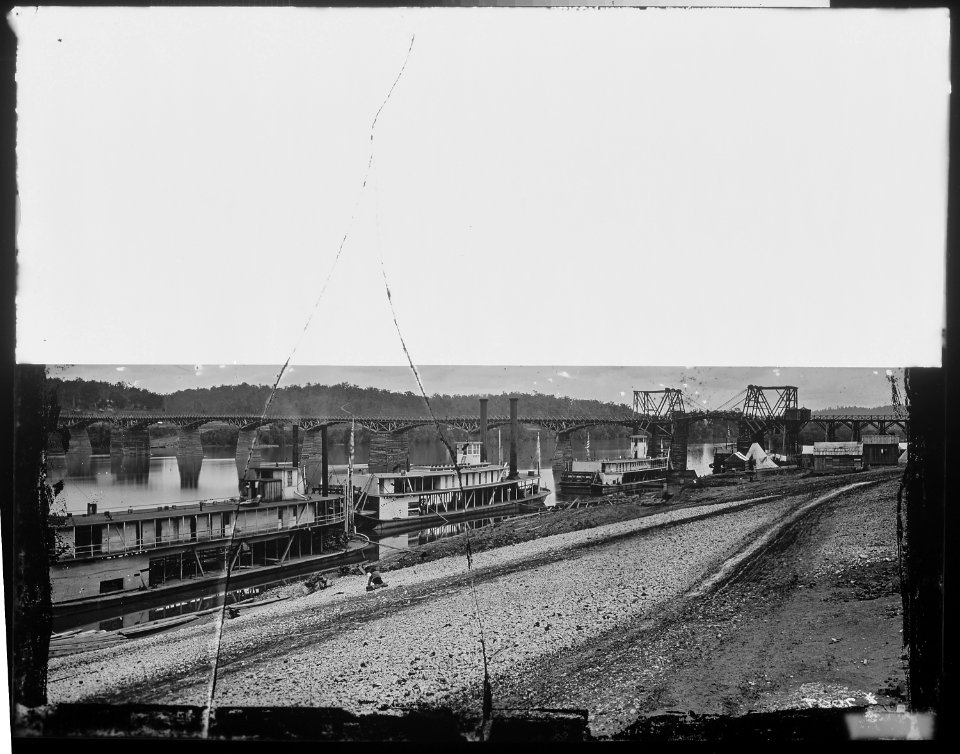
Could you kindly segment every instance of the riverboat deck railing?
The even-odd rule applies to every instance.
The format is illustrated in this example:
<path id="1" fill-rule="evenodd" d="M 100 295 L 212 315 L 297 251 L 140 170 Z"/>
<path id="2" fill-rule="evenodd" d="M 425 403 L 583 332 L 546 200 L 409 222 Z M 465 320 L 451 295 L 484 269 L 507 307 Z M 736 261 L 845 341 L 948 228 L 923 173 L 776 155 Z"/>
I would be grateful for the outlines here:
<path id="1" fill-rule="evenodd" d="M 539 478 L 519 478 L 512 480 L 505 480 L 495 485 L 465 486 L 462 491 L 457 488 L 417 492 L 417 502 L 411 502 L 409 510 L 423 515 L 429 512 L 447 512 L 481 507 L 499 502 L 509 502 L 515 500 L 521 500 L 533 496 L 539 490 Z M 514 487 L 517 493 L 512 496 L 505 494 Z M 489 491 L 489 498 L 484 494 Z M 500 500 L 496 500 L 499 492 Z"/>
<path id="2" fill-rule="evenodd" d="M 666 468 L 669 460 L 668 455 L 655 458 L 643 458 L 633 459 L 629 458 L 621 459 L 605 459 L 601 461 L 602 467 L 605 471 L 648 470 L 656 470 Z"/>
<path id="3" fill-rule="evenodd" d="M 237 527 L 233 524 L 223 529 L 195 533 L 188 532 L 158 537 L 148 542 L 127 543 L 123 541 L 117 542 L 109 538 L 101 542 L 87 545 L 73 546 L 70 551 L 60 556 L 60 561 L 72 560 L 89 557 L 100 557 L 135 554 L 172 546 L 205 543 L 281 531 L 294 531 L 319 526 L 344 523 L 345 513 L 336 513 L 316 517 L 309 522 L 289 524 L 285 521 L 278 520 L 273 524 L 257 524 L 253 526 Z"/>

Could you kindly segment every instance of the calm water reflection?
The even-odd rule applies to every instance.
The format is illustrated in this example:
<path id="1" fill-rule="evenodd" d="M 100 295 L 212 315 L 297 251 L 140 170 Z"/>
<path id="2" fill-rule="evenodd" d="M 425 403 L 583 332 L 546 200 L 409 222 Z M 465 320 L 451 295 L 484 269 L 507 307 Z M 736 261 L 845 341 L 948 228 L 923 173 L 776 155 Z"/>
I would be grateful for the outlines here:
<path id="1" fill-rule="evenodd" d="M 179 503 L 233 496 L 239 492 L 233 448 L 205 448 L 203 458 L 177 458 L 173 455 L 146 457 L 91 455 L 85 458 L 81 468 L 63 455 L 48 456 L 49 482 L 64 481 L 64 490 L 57 499 L 69 511 L 77 513 L 86 511 L 88 503 L 96 503 L 99 510 Z M 441 442 L 419 442 L 410 444 L 410 459 L 413 464 L 445 462 L 448 454 Z M 688 448 L 688 467 L 701 475 L 709 474 L 715 445 L 710 444 L 691 444 Z M 629 456 L 628 440 L 592 441 L 590 452 L 591 458 Z M 555 446 L 553 437 L 541 437 L 541 482 L 551 490 L 557 489 L 550 466 Z M 331 477 L 340 478 L 346 474 L 346 449 L 339 446 L 330 446 Z M 535 468 L 535 439 L 520 443 L 517 463 L 523 471 Z M 262 447 L 265 460 L 289 460 L 289 451 L 276 447 Z M 368 461 L 369 445 L 357 444 L 355 462 L 362 465 Z M 587 457 L 586 447 L 574 444 L 574 455 L 582 460 Z M 502 449 L 505 464 L 509 460 L 509 444 L 504 441 Z M 495 445 L 490 452 L 491 461 L 498 460 L 498 450 Z M 546 503 L 554 502 L 555 494 Z"/>

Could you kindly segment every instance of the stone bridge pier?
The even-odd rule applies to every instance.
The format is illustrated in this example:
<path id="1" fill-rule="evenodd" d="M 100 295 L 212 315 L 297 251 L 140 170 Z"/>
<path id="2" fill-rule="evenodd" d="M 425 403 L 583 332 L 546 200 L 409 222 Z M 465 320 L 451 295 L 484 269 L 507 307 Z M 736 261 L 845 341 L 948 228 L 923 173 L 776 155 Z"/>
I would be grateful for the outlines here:
<path id="1" fill-rule="evenodd" d="M 304 433 L 304 438 L 300 458 L 305 481 L 305 488 L 309 490 L 318 487 L 324 487 L 328 477 L 327 448 L 327 426 L 307 429 Z"/>
<path id="2" fill-rule="evenodd" d="M 150 457 L 150 439 L 148 430 L 146 426 L 135 426 L 127 428 L 121 428 L 115 427 L 111 429 L 110 450 L 110 459 L 111 471 L 117 482 L 126 482 L 143 483 L 147 481 L 149 475 Z"/>
<path id="3" fill-rule="evenodd" d="M 558 485 L 560 476 L 563 472 L 570 469 L 574 458 L 572 436 L 572 432 L 558 432 L 557 437 L 556 446 L 551 463 L 554 476 L 554 486 Z"/>
<path id="4" fill-rule="evenodd" d="M 200 430 L 199 426 L 189 425 L 178 430 L 178 444 L 176 456 L 181 483 L 181 489 L 197 489 L 203 458 L 203 453 Z"/>
<path id="5" fill-rule="evenodd" d="M 391 433 L 372 433 L 370 441 L 370 453 L 368 467 L 371 472 L 393 472 L 407 468 L 409 460 L 409 435 L 404 431 Z"/>
<path id="6" fill-rule="evenodd" d="M 259 425 L 248 425 L 240 428 L 235 456 L 235 461 L 239 479 L 243 474 L 248 465 L 248 459 L 250 466 L 259 465 L 262 459 L 262 452 L 259 446 L 254 446 L 254 444 L 259 432 Z M 250 449 L 253 448 L 252 455 Z"/>
<path id="7" fill-rule="evenodd" d="M 651 424 L 647 429 L 648 437 L 648 454 L 651 458 L 660 456 L 665 448 L 668 454 L 672 456 L 671 447 L 672 449 L 671 433 L 666 430 L 663 426 L 659 426 L 655 424 Z"/>
<path id="8" fill-rule="evenodd" d="M 800 441 L 799 439 L 801 426 L 799 421 L 789 420 L 784 423 L 783 437 L 784 441 L 784 454 L 788 456 L 788 459 L 792 459 L 800 454 Z"/>
<path id="9" fill-rule="evenodd" d="M 150 456 L 150 439 L 147 427 L 113 428 L 111 429 L 110 455 L 125 455 Z"/>
<path id="10" fill-rule="evenodd" d="M 65 461 L 68 476 L 87 476 L 92 473 L 91 462 L 92 448 L 86 426 L 74 426 L 65 429 L 63 435 L 63 443 L 65 447 Z"/>
<path id="11" fill-rule="evenodd" d="M 687 467 L 688 443 L 688 425 L 684 422 L 675 422 L 672 428 L 673 430 L 670 443 L 670 462 L 671 468 L 675 471 L 685 471 Z"/>

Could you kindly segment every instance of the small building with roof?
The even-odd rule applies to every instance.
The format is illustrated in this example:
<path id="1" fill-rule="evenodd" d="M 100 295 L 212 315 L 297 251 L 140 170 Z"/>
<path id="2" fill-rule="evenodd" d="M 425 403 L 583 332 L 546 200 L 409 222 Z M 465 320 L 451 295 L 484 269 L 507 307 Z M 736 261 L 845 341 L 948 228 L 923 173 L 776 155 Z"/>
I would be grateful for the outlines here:
<path id="1" fill-rule="evenodd" d="M 863 449 L 863 462 L 867 467 L 878 465 L 897 465 L 901 452 L 899 448 L 900 440 L 896 435 L 888 434 L 878 434 L 876 435 L 866 435 L 862 437 Z"/>
<path id="2" fill-rule="evenodd" d="M 813 448 L 813 472 L 828 473 L 858 471 L 863 469 L 863 442 L 815 442 Z"/>

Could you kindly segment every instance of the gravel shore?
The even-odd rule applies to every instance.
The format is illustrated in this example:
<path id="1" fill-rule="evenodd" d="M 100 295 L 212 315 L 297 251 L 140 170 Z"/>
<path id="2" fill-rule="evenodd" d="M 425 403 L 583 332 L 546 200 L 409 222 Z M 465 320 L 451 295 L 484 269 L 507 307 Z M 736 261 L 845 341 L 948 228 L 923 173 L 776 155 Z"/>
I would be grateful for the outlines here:
<path id="1" fill-rule="evenodd" d="M 215 695 L 216 704 L 334 706 L 357 712 L 415 706 L 455 704 L 480 710 L 479 682 L 482 678 L 481 625 L 493 685 L 510 683 L 512 668 L 548 652 L 574 651 L 597 634 L 655 613 L 658 607 L 684 592 L 809 496 L 803 495 L 690 507 L 585 530 L 561 534 L 475 554 L 469 569 L 466 557 L 448 557 L 388 573 L 389 588 L 367 593 L 363 577 L 340 578 L 333 588 L 259 607 L 223 623 Z M 210 619 L 120 646 L 55 659 L 50 662 L 49 697 L 51 702 L 86 701 L 206 704 L 216 647 L 216 619 Z"/>

